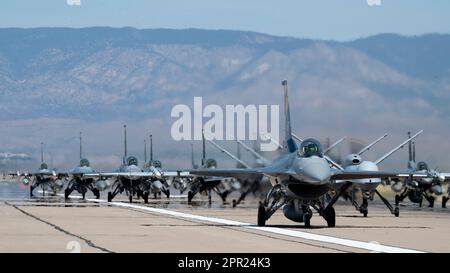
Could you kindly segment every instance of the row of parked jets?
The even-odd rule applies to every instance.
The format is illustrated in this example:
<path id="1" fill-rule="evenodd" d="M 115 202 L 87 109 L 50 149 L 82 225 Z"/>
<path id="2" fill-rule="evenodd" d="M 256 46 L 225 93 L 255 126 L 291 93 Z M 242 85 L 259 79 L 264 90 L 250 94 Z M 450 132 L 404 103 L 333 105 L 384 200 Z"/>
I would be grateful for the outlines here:
<path id="1" fill-rule="evenodd" d="M 255 157 L 255 164 L 249 164 L 241 159 L 239 150 L 236 156 L 212 140 L 207 141 L 236 162 L 238 167 L 230 169 L 218 169 L 216 159 L 206 159 L 205 139 L 203 135 L 201 166 L 195 165 L 192 146 L 192 168 L 187 170 L 164 170 L 160 161 L 153 159 L 153 142 L 150 134 L 150 160 L 147 161 L 147 146 L 144 147 L 145 157 L 143 166 L 139 167 L 137 157 L 127 155 L 127 132 L 124 124 L 124 151 L 123 164 L 114 172 L 96 172 L 82 153 L 82 138 L 80 132 L 80 165 L 67 172 L 60 172 L 50 169 L 43 159 L 43 147 L 41 142 L 41 166 L 37 172 L 18 172 L 9 174 L 17 177 L 25 184 L 30 186 L 30 196 L 38 186 L 44 191 L 57 192 L 65 187 L 64 194 L 67 200 L 73 191 L 77 191 L 84 199 L 87 192 L 91 191 L 96 198 L 100 198 L 100 192 L 108 190 L 107 199 L 109 203 L 119 194 L 125 193 L 131 202 L 136 198 L 141 198 L 147 204 L 150 194 L 157 198 L 163 194 L 169 199 L 171 186 L 183 193 L 187 191 L 188 203 L 199 193 L 206 193 L 210 203 L 212 192 L 218 194 L 224 202 L 230 192 L 238 190 L 240 194 L 239 198 L 233 201 L 233 207 L 238 205 L 248 194 L 264 193 L 258 207 L 257 222 L 258 226 L 264 226 L 266 222 L 278 209 L 282 209 L 284 216 L 295 222 L 302 222 L 309 228 L 314 209 L 324 219 L 329 227 L 334 227 L 336 223 L 335 203 L 341 197 L 351 202 L 359 212 L 366 217 L 368 213 L 368 203 L 377 195 L 393 215 L 399 217 L 399 204 L 407 197 L 413 202 L 422 206 L 423 199 L 427 200 L 430 207 L 434 206 L 435 196 L 442 195 L 442 207 L 445 208 L 450 196 L 450 189 L 444 194 L 443 187 L 444 183 L 450 181 L 450 173 L 444 173 L 430 169 L 424 161 L 416 163 L 415 142 L 412 141 L 424 131 L 422 130 L 412 135 L 408 132 L 408 138 L 381 157 L 373 161 L 363 159 L 363 154 L 387 137 L 386 133 L 356 153 L 347 155 L 341 164 L 336 162 L 329 156 L 330 151 L 344 141 L 345 137 L 325 149 L 317 139 L 303 139 L 292 133 L 287 82 L 285 79 L 282 83 L 284 91 L 285 136 L 283 146 L 268 136 L 264 137 L 280 146 L 281 154 L 276 160 L 269 160 L 258 151 L 239 140 L 235 140 L 237 144 Z M 406 145 L 409 149 L 408 170 L 400 172 L 379 170 L 379 164 Z M 393 205 L 376 189 L 381 184 L 388 184 L 396 194 Z M 362 193 L 362 201 L 357 202 L 356 193 Z"/>

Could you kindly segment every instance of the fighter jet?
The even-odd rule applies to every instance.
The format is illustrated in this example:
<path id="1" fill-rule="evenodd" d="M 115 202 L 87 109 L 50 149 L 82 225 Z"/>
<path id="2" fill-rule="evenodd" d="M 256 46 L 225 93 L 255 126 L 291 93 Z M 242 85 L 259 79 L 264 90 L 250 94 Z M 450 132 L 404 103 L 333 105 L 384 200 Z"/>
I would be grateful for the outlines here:
<path id="1" fill-rule="evenodd" d="M 169 198 L 170 194 L 169 185 L 167 179 L 164 175 L 166 173 L 162 169 L 162 165 L 161 161 L 153 159 L 153 139 L 151 134 L 150 137 L 150 160 L 148 163 L 147 160 L 146 145 L 144 145 L 144 166 L 143 171 L 155 174 L 149 177 L 146 185 L 150 187 L 146 190 L 153 194 L 155 199 L 163 193 Z"/>
<path id="2" fill-rule="evenodd" d="M 253 179 L 248 179 L 241 181 L 242 187 L 241 195 L 237 201 L 233 199 L 233 207 L 237 206 L 241 201 L 245 199 L 246 195 L 250 192 L 254 193 L 257 191 L 267 192 L 264 186 L 270 182 L 267 176 L 262 175 L 258 175 L 251 178 Z M 264 167 L 272 163 L 264 157 L 254 149 L 251 148 L 241 141 L 236 139 L 236 142 L 243 147 L 248 151 L 255 156 L 256 160 L 255 167 Z M 329 145 L 323 152 L 324 155 L 330 152 L 347 138 L 345 136 L 340 139 L 334 143 Z M 263 137 L 267 140 L 271 141 L 281 149 L 283 149 L 283 146 L 270 136 L 263 133 Z M 302 141 L 299 137 L 292 133 L 292 136 L 298 140 Z"/>
<path id="3" fill-rule="evenodd" d="M 223 182 L 226 182 L 231 179 L 226 177 L 220 177 L 213 175 L 195 175 L 195 173 L 190 172 L 193 176 L 189 185 L 188 198 L 188 202 L 191 202 L 194 197 L 197 193 L 206 193 L 208 196 L 208 200 L 211 205 L 212 197 L 211 193 L 214 192 L 221 197 L 224 204 L 226 202 L 226 198 L 230 191 L 224 188 Z M 206 155 L 205 138 L 202 130 L 202 159 L 200 169 L 217 169 L 217 160 L 210 158 L 206 160 Z M 196 168 L 194 160 L 191 167 Z"/>
<path id="4" fill-rule="evenodd" d="M 263 168 L 239 169 L 206 169 L 190 170 L 192 174 L 208 176 L 216 176 L 244 178 L 256 174 L 262 174 L 269 177 L 273 186 L 269 191 L 264 201 L 259 204 L 257 222 L 259 226 L 264 226 L 266 222 L 279 208 L 283 207 L 283 213 L 288 219 L 298 222 L 304 222 L 305 226 L 309 227 L 313 208 L 326 220 L 328 227 L 334 227 L 336 223 L 335 211 L 333 206 L 340 196 L 344 192 L 352 185 L 348 182 L 344 183 L 335 196 L 326 204 L 320 200 L 332 187 L 332 181 L 341 180 L 396 177 L 400 174 L 377 171 L 350 171 L 331 168 L 330 161 L 323 154 L 322 144 L 314 139 L 305 139 L 298 148 L 292 137 L 287 83 L 286 79 L 282 83 L 284 90 L 285 137 L 283 148 L 284 154 L 267 166 Z"/>
<path id="5" fill-rule="evenodd" d="M 396 206 L 407 197 L 414 203 L 418 203 L 421 208 L 424 197 L 429 203 L 429 208 L 434 206 L 435 197 L 431 194 L 439 195 L 443 194 L 442 184 L 446 181 L 450 181 L 450 173 L 441 173 L 436 170 L 430 169 L 427 163 L 423 161 L 416 163 L 415 143 L 411 141 L 412 139 L 409 131 L 408 134 L 409 140 L 409 153 L 408 170 L 416 173 L 423 174 L 423 177 L 409 178 L 405 181 L 396 181 L 390 185 L 394 192 L 398 193 L 395 198 Z M 442 201 L 442 207 L 445 208 L 450 194 L 450 188 L 447 196 L 443 196 Z"/>
<path id="6" fill-rule="evenodd" d="M 192 183 L 193 177 L 187 173 L 188 174 L 182 177 L 178 176 L 173 176 L 172 178 L 171 185 L 182 194 L 189 188 L 190 183 Z M 192 142 L 191 144 L 191 160 L 192 168 L 196 168 L 199 166 L 193 166 L 195 165 L 194 160 L 194 150 Z"/>
<path id="7" fill-rule="evenodd" d="M 44 161 L 44 153 L 43 149 L 44 143 L 41 142 L 41 163 L 39 168 L 36 172 L 26 173 L 28 172 L 23 173 L 19 172 L 14 173 L 10 173 L 11 176 L 16 176 L 21 179 L 21 182 L 25 185 L 30 184 L 30 197 L 34 197 L 33 192 L 35 188 L 40 187 L 42 190 L 44 196 L 46 191 L 49 191 L 55 194 L 63 188 L 64 184 L 64 177 L 55 170 L 50 170 L 47 165 Z"/>
<path id="8" fill-rule="evenodd" d="M 100 191 L 105 190 L 110 184 L 109 180 L 97 179 L 91 176 L 85 176 L 85 174 L 92 174 L 96 173 L 94 169 L 90 166 L 89 159 L 83 158 L 82 149 L 82 134 L 80 131 L 79 140 L 79 155 L 80 161 L 79 165 L 74 168 L 65 174 L 67 177 L 71 177 L 70 181 L 69 181 L 64 193 L 66 201 L 68 199 L 71 193 L 75 190 L 82 195 L 83 200 L 88 189 L 91 191 L 97 199 L 100 198 Z"/>
<path id="9" fill-rule="evenodd" d="M 150 184 L 149 177 L 158 176 L 158 173 L 153 173 L 143 172 L 141 168 L 138 165 L 138 159 L 134 156 L 128 156 L 127 151 L 127 134 L 126 125 L 124 125 L 124 150 L 123 163 L 115 172 L 103 173 L 104 172 L 85 174 L 86 177 L 90 177 L 104 179 L 112 178 L 116 180 L 112 186 L 113 190 L 108 192 L 107 201 L 111 202 L 116 195 L 124 192 L 128 195 L 130 204 L 133 202 L 133 196 L 142 197 L 145 203 L 148 203 L 148 200 Z"/>
<path id="10" fill-rule="evenodd" d="M 253 193 L 255 195 L 260 192 L 266 192 L 264 186 L 270 184 L 269 178 L 261 174 L 249 176 L 244 179 L 238 179 L 240 183 L 239 187 L 235 189 L 240 191 L 240 195 L 238 199 L 233 199 L 232 204 L 234 208 L 241 203 L 249 193 Z M 266 158 L 254 149 L 250 147 L 240 140 L 239 139 L 235 139 L 238 146 L 237 152 L 237 156 L 235 156 L 224 148 L 212 140 L 207 140 L 222 152 L 237 162 L 237 168 L 252 168 L 249 164 L 245 162 L 240 159 L 240 148 L 241 146 L 255 157 L 255 163 L 253 167 L 264 167 L 272 163 Z M 330 151 L 339 144 L 347 137 L 343 137 L 328 147 L 324 152 L 325 153 Z M 275 140 L 269 136 L 265 136 L 268 140 L 273 141 L 277 144 Z M 294 134 L 291 135 L 295 136 Z"/>
<path id="11" fill-rule="evenodd" d="M 164 192 L 170 198 L 170 191 L 165 187 L 161 181 L 165 181 L 166 178 L 176 176 L 181 177 L 186 174 L 185 172 L 175 171 L 176 172 L 164 171 L 161 168 L 161 163 L 153 160 L 152 155 L 150 162 L 144 164 L 144 169 L 138 168 L 138 161 L 136 157 L 127 155 L 127 136 L 126 125 L 124 125 L 124 151 L 123 164 L 115 172 L 107 173 L 98 173 L 88 174 L 85 176 L 95 177 L 99 177 L 103 179 L 108 178 L 115 178 L 116 180 L 113 185 L 114 190 L 109 192 L 108 193 L 108 202 L 111 202 L 116 195 L 125 192 L 128 196 L 131 204 L 134 196 L 138 198 L 143 197 L 144 203 L 148 203 L 148 198 L 150 193 L 158 194 L 157 190 Z"/>

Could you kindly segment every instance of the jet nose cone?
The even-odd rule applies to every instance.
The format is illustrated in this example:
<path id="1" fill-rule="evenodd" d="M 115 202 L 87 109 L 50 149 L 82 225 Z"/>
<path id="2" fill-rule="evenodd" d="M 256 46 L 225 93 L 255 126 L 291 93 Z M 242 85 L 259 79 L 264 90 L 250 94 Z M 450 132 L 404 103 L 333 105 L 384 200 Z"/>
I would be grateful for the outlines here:
<path id="1" fill-rule="evenodd" d="M 319 184 L 323 184 L 329 182 L 329 179 L 331 175 L 330 168 L 327 162 L 310 162 L 308 163 L 304 164 L 302 169 L 303 175 L 306 178 L 307 182 Z"/>
<path id="2" fill-rule="evenodd" d="M 158 191 L 160 191 L 162 187 L 162 183 L 158 180 L 156 180 L 152 182 L 151 187 L 152 191 L 160 192 Z"/>

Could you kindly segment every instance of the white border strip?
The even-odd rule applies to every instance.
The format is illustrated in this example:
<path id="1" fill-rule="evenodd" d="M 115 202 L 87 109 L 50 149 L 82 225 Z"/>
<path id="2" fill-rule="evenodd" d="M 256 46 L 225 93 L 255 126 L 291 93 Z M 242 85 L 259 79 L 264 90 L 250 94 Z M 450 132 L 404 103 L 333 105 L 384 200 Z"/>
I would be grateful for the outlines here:
<path id="1" fill-rule="evenodd" d="M 383 245 L 372 242 L 365 242 L 323 235 L 319 235 L 306 232 L 292 230 L 273 227 L 261 227 L 246 223 L 230 220 L 212 217 L 203 216 L 185 213 L 170 210 L 137 205 L 133 204 L 118 202 L 106 202 L 106 200 L 96 199 L 87 199 L 87 201 L 101 203 L 105 203 L 113 206 L 131 208 L 162 214 L 169 215 L 174 217 L 209 222 L 233 226 L 236 226 L 248 229 L 272 233 L 315 241 L 345 246 L 355 248 L 367 250 L 374 252 L 395 253 L 423 253 L 422 251 Z"/>

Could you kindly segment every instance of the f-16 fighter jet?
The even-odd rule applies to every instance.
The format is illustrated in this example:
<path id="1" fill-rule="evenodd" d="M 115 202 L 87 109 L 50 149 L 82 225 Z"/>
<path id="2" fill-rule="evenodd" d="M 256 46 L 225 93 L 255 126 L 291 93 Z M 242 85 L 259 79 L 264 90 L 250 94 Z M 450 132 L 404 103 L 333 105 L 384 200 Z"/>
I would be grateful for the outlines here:
<path id="1" fill-rule="evenodd" d="M 193 176 L 191 181 L 189 184 L 188 198 L 188 202 L 191 202 L 194 197 L 197 193 L 206 193 L 208 196 L 208 200 L 211 205 L 212 196 L 211 193 L 214 192 L 219 195 L 224 203 L 226 202 L 226 198 L 230 191 L 224 187 L 223 183 L 229 180 L 228 176 L 222 177 L 211 175 L 201 175 L 203 174 L 196 175 L 196 173 L 188 172 Z M 200 169 L 208 169 L 212 170 L 217 168 L 217 161 L 211 158 L 207 159 L 206 158 L 205 138 L 202 130 L 202 159 Z M 193 168 L 196 168 L 194 161 L 192 163 Z M 233 182 L 236 179 L 232 178 Z"/>
<path id="2" fill-rule="evenodd" d="M 24 185 L 30 184 L 30 197 L 34 196 L 33 192 L 35 188 L 41 187 L 44 196 L 46 191 L 51 192 L 55 194 L 63 188 L 64 184 L 64 176 L 59 173 L 55 170 L 49 169 L 48 165 L 44 162 L 44 158 L 43 143 L 41 143 L 41 163 L 39 169 L 35 172 L 27 172 L 23 173 L 19 172 L 15 173 L 10 173 L 10 175 L 18 177 Z"/>
<path id="3" fill-rule="evenodd" d="M 343 180 L 398 177 L 399 173 L 393 173 L 377 171 L 354 171 L 342 170 L 330 167 L 330 160 L 324 156 L 321 143 L 314 139 L 305 139 L 298 148 L 292 137 L 287 82 L 283 80 L 284 94 L 285 129 L 284 154 L 267 166 L 262 168 L 240 169 L 206 169 L 190 170 L 192 174 L 207 176 L 215 176 L 243 178 L 257 174 L 262 174 L 269 177 L 273 186 L 269 191 L 264 201 L 259 204 L 257 222 L 259 226 L 264 226 L 273 213 L 282 207 L 284 215 L 289 219 L 298 222 L 304 222 L 306 227 L 310 227 L 310 220 L 313 214 L 311 208 L 315 209 L 325 220 L 330 228 L 336 225 L 336 216 L 333 206 L 338 199 L 352 184 L 351 182 L 344 183 L 335 196 L 327 203 L 322 202 L 320 198 L 332 188 L 332 181 Z"/>
<path id="4" fill-rule="evenodd" d="M 434 206 L 435 197 L 432 195 L 442 195 L 443 191 L 442 184 L 447 181 L 450 181 L 450 173 L 443 173 L 430 169 L 427 163 L 423 161 L 416 163 L 416 159 L 415 144 L 412 140 L 410 133 L 408 133 L 410 141 L 409 142 L 409 155 L 408 170 L 424 175 L 421 177 L 410 177 L 405 181 L 397 181 L 391 184 L 391 188 L 397 193 L 395 200 L 397 205 L 407 197 L 414 203 L 418 203 L 420 207 L 424 197 L 429 203 L 429 208 Z M 442 207 L 445 208 L 450 194 L 450 188 L 448 195 L 442 197 Z"/>
<path id="5" fill-rule="evenodd" d="M 94 174 L 95 170 L 91 167 L 88 159 L 82 157 L 82 135 L 80 131 L 79 141 L 80 141 L 79 155 L 80 155 L 80 164 L 68 172 L 64 174 L 67 177 L 71 177 L 65 190 L 65 199 L 68 199 L 71 193 L 75 190 L 82 195 L 83 200 L 87 191 L 90 190 L 94 195 L 97 199 L 100 198 L 100 191 L 105 190 L 110 184 L 110 180 L 97 179 L 93 177 L 85 174 Z"/>

